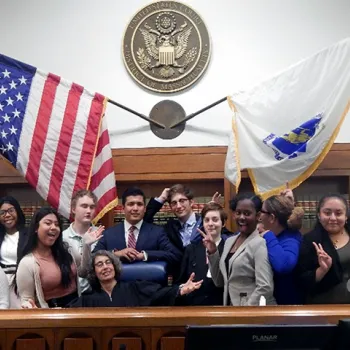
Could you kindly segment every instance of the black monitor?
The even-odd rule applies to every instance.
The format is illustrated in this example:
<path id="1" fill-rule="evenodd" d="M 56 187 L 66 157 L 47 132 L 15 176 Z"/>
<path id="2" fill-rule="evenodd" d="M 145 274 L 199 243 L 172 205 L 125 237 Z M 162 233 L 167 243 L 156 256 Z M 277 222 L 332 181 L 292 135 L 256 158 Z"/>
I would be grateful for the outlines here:
<path id="1" fill-rule="evenodd" d="M 223 325 L 201 326 L 186 326 L 185 350 L 261 350 L 265 349 L 278 350 L 335 350 L 334 344 L 337 327 L 337 325 L 251 325 Z"/>
<path id="2" fill-rule="evenodd" d="M 336 338 L 336 350 L 349 350 L 350 348 L 350 319 L 344 319 L 346 320 L 341 320 L 339 321 L 338 332 Z"/>

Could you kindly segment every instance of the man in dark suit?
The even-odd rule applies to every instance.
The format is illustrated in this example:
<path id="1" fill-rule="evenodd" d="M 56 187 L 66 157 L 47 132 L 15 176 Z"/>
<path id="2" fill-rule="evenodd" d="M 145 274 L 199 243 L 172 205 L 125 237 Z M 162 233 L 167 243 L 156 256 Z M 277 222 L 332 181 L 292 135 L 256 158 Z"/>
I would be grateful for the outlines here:
<path id="1" fill-rule="evenodd" d="M 143 220 L 145 212 L 145 194 L 139 189 L 134 187 L 126 190 L 122 196 L 122 201 L 125 218 L 124 222 L 106 230 L 94 250 L 94 252 L 101 250 L 113 251 L 115 255 L 127 262 L 142 261 L 165 261 L 172 266 L 179 263 L 181 259 L 181 253 L 170 241 L 162 227 L 148 223 Z"/>
<path id="2" fill-rule="evenodd" d="M 169 188 L 165 188 L 160 196 L 156 198 L 151 198 L 148 204 L 144 220 L 148 222 L 153 222 L 153 217 L 162 207 L 165 202 L 168 201 L 171 209 L 176 217 L 177 218 L 171 219 L 165 224 L 164 228 L 171 242 L 183 253 L 186 246 L 193 242 L 201 240 L 201 237 L 197 230 L 201 226 L 202 222 L 201 217 L 193 212 L 192 206 L 194 202 L 193 199 L 194 196 L 192 190 L 183 185 L 177 184 Z"/>
<path id="3" fill-rule="evenodd" d="M 169 188 L 165 188 L 159 197 L 151 198 L 147 206 L 144 220 L 153 224 L 153 219 L 155 215 L 162 207 L 165 202 L 168 201 L 171 209 L 176 218 L 170 218 L 164 226 L 164 228 L 170 240 L 183 254 L 186 247 L 191 243 L 201 242 L 202 238 L 196 228 L 201 228 L 202 224 L 201 216 L 193 211 L 192 207 L 194 203 L 194 195 L 191 189 L 181 184 L 177 184 Z M 212 202 L 219 202 L 221 196 L 217 191 L 212 198 Z M 225 237 L 233 234 L 223 226 L 222 233 Z"/>

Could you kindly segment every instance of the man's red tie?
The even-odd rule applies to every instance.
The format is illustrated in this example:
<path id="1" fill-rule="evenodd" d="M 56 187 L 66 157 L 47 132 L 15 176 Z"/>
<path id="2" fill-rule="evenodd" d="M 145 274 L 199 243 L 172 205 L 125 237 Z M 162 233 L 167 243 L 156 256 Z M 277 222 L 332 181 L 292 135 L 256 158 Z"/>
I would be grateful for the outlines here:
<path id="1" fill-rule="evenodd" d="M 135 249 L 136 247 L 136 240 L 134 232 L 136 228 L 135 226 L 131 226 L 128 231 L 128 248 L 132 248 Z"/>

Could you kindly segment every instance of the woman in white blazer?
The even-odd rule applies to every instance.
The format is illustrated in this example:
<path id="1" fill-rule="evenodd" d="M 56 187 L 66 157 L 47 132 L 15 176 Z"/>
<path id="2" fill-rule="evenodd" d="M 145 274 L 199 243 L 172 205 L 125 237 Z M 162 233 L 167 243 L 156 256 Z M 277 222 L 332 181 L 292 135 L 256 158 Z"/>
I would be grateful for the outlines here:
<path id="1" fill-rule="evenodd" d="M 210 234 L 201 233 L 203 237 L 203 243 L 207 250 L 209 265 L 213 281 L 217 287 L 224 287 L 224 305 L 243 306 L 247 305 L 250 306 L 259 305 L 260 297 L 264 296 L 266 300 L 266 304 L 275 304 L 273 293 L 274 289 L 273 280 L 273 273 L 269 262 L 267 249 L 265 241 L 259 234 L 257 227 L 258 220 L 262 206 L 262 201 L 260 197 L 249 193 L 245 193 L 237 196 L 230 202 L 230 207 L 234 214 L 239 233 L 227 239 L 224 248 L 221 258 L 214 241 Z"/>

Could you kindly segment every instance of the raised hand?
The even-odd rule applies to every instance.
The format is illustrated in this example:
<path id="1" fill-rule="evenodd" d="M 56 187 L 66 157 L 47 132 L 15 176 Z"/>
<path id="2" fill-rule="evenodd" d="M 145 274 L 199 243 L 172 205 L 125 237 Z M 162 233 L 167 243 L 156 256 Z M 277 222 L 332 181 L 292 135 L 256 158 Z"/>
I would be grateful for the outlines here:
<path id="1" fill-rule="evenodd" d="M 193 281 L 195 277 L 195 273 L 192 273 L 189 278 L 187 282 L 184 284 L 182 286 L 180 290 L 180 295 L 186 295 L 200 288 L 202 284 L 203 280 L 202 280 L 195 282 Z"/>
<path id="2" fill-rule="evenodd" d="M 90 246 L 101 238 L 102 238 L 103 235 L 102 234 L 105 229 L 105 227 L 103 226 L 99 226 L 95 231 L 93 227 L 90 227 L 88 231 L 83 235 L 83 243 Z"/>
<path id="3" fill-rule="evenodd" d="M 202 242 L 205 247 L 210 255 L 215 253 L 217 251 L 217 247 L 213 238 L 210 233 L 207 234 L 198 228 L 197 229 L 197 230 L 201 235 L 203 238 Z"/>
<path id="4" fill-rule="evenodd" d="M 220 200 L 222 196 L 219 192 L 215 192 L 213 196 L 212 197 L 211 201 L 208 203 L 213 202 L 219 204 L 220 204 Z"/>
<path id="5" fill-rule="evenodd" d="M 168 196 L 169 194 L 170 188 L 164 188 L 161 194 L 158 198 L 164 203 L 168 200 Z"/>
<path id="6" fill-rule="evenodd" d="M 291 199 L 294 203 L 294 196 L 293 192 L 290 188 L 289 186 L 289 182 L 287 180 L 286 185 L 286 189 L 282 190 L 280 193 L 280 195 L 284 196 Z"/>
<path id="7" fill-rule="evenodd" d="M 320 269 L 325 272 L 328 272 L 332 265 L 332 259 L 324 250 L 321 244 L 316 244 L 314 241 L 313 243 L 318 257 L 318 261 Z"/>

